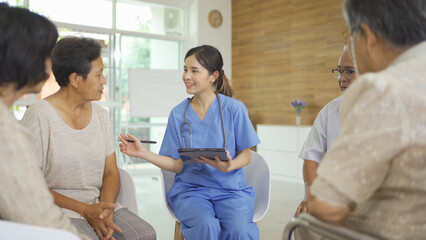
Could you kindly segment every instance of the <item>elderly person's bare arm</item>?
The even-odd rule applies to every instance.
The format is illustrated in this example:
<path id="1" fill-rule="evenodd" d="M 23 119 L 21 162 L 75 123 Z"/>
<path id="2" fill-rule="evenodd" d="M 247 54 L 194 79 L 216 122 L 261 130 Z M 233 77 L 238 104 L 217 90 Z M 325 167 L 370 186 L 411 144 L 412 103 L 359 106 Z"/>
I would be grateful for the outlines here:
<path id="1" fill-rule="evenodd" d="M 351 215 L 351 210 L 350 206 L 333 204 L 329 202 L 321 200 L 313 194 L 309 194 L 309 197 L 307 201 L 307 205 L 310 213 L 323 221 L 338 225 L 343 225 L 344 221 Z"/>
<path id="2" fill-rule="evenodd" d="M 314 180 L 317 176 L 316 171 L 318 167 L 319 164 L 317 162 L 310 160 L 306 160 L 305 158 L 303 166 L 303 174 L 305 185 L 305 196 L 301 203 L 299 205 L 296 211 L 295 216 L 299 216 L 302 213 L 307 212 L 308 207 L 307 205 L 307 201 L 309 197 L 309 190 Z"/>

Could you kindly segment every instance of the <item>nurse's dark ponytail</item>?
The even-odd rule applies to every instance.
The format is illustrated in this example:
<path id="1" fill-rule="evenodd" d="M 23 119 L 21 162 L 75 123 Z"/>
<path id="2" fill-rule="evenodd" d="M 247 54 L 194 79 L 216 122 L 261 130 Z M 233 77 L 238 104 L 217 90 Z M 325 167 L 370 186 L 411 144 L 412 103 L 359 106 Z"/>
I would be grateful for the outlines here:
<path id="1" fill-rule="evenodd" d="M 216 70 L 219 74 L 217 80 L 213 83 L 214 89 L 216 93 L 220 93 L 230 97 L 234 96 L 234 90 L 233 90 L 227 77 L 226 77 L 222 68 L 223 66 L 223 59 L 220 52 L 216 48 L 212 46 L 207 45 L 203 45 L 191 49 L 186 53 L 185 59 L 190 56 L 194 55 L 199 63 L 208 70 L 209 74 L 212 75 Z"/>

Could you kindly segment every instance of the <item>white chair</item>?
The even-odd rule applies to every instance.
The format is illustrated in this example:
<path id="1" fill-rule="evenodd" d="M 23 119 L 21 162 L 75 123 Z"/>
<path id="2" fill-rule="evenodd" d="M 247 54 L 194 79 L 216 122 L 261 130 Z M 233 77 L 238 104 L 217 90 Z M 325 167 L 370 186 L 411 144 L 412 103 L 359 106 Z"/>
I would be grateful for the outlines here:
<path id="1" fill-rule="evenodd" d="M 127 206 L 129 210 L 137 215 L 138 215 L 138 208 L 137 203 L 136 190 L 134 182 L 132 178 L 129 173 L 125 170 L 121 168 L 119 168 L 120 176 L 120 191 L 118 196 L 116 200 L 118 202 L 123 206 Z"/>
<path id="2" fill-rule="evenodd" d="M 270 197 L 270 173 L 268 165 L 265 161 L 257 152 L 251 151 L 251 161 L 248 165 L 244 167 L 244 172 L 246 180 L 246 184 L 253 187 L 256 193 L 256 200 L 253 219 L 253 222 L 256 222 L 263 218 L 267 211 L 269 207 Z M 170 189 L 174 182 L 175 173 L 165 170 L 161 170 L 162 178 L 162 184 L 163 190 L 164 202 L 170 214 L 176 221 L 175 227 L 175 231 L 174 240 L 184 240 L 180 227 L 180 223 L 177 219 L 170 204 L 167 201 L 166 195 Z"/>
<path id="3" fill-rule="evenodd" d="M 60 229 L 51 228 L 31 225 L 20 223 L 2 220 L 0 220 L 0 239 L 26 240 L 28 239 L 35 240 L 55 240 L 59 239 L 64 240 L 79 240 L 80 238 L 70 232 Z"/>
<path id="4" fill-rule="evenodd" d="M 341 240 L 378 240 L 377 238 L 361 233 L 355 231 L 351 229 L 339 226 L 329 224 L 318 219 L 311 215 L 307 213 L 303 213 L 297 217 L 293 217 L 290 222 L 286 227 L 284 233 L 283 240 L 291 240 L 292 234 L 295 229 L 299 227 L 316 233 L 326 238 L 326 239 Z"/>
<path id="5" fill-rule="evenodd" d="M 257 152 L 251 151 L 251 162 L 244 168 L 244 172 L 246 179 L 246 184 L 253 187 L 256 193 L 256 200 L 253 219 L 253 222 L 257 222 L 263 218 L 267 211 L 269 207 L 270 199 L 270 187 L 271 183 L 270 176 L 270 171 L 268 166 L 266 162 L 261 155 L 260 156 Z"/>

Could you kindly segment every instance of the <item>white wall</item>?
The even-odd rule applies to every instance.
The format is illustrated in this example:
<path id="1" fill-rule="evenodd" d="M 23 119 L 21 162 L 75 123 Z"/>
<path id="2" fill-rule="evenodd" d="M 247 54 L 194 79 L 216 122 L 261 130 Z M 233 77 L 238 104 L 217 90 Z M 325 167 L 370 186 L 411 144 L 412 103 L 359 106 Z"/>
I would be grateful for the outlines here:
<path id="1" fill-rule="evenodd" d="M 268 163 L 272 176 L 295 182 L 303 183 L 303 176 L 302 172 L 303 164 L 303 160 L 298 157 L 301 150 L 312 126 L 296 126 L 274 125 L 267 125 L 257 124 L 257 132 L 261 142 L 257 147 L 257 151 L 265 160 Z"/>
<path id="2" fill-rule="evenodd" d="M 228 78 L 232 79 L 232 68 L 231 70 L 232 63 L 231 61 L 232 57 L 231 55 L 232 51 L 231 47 L 232 43 L 232 17 L 231 0 L 195 0 L 191 5 L 189 15 L 189 36 L 195 40 L 196 45 L 201 45 L 206 44 L 214 46 L 221 52 L 224 62 L 224 66 L 223 68 Z M 208 15 L 210 11 L 215 9 L 221 12 L 223 19 L 222 25 L 220 27 L 216 28 L 211 27 L 208 21 Z"/>

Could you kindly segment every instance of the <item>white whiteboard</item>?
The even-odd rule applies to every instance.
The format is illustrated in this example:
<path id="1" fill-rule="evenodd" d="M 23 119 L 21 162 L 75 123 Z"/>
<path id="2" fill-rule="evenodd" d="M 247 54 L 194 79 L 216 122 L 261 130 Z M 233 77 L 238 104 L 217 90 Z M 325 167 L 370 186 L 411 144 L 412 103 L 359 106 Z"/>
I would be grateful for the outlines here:
<path id="1" fill-rule="evenodd" d="M 129 89 L 129 97 L 130 117 L 167 117 L 174 106 L 175 106 L 187 98 L 191 96 L 186 93 L 186 89 L 182 79 L 183 70 L 163 70 L 141 69 L 128 69 Z"/>

